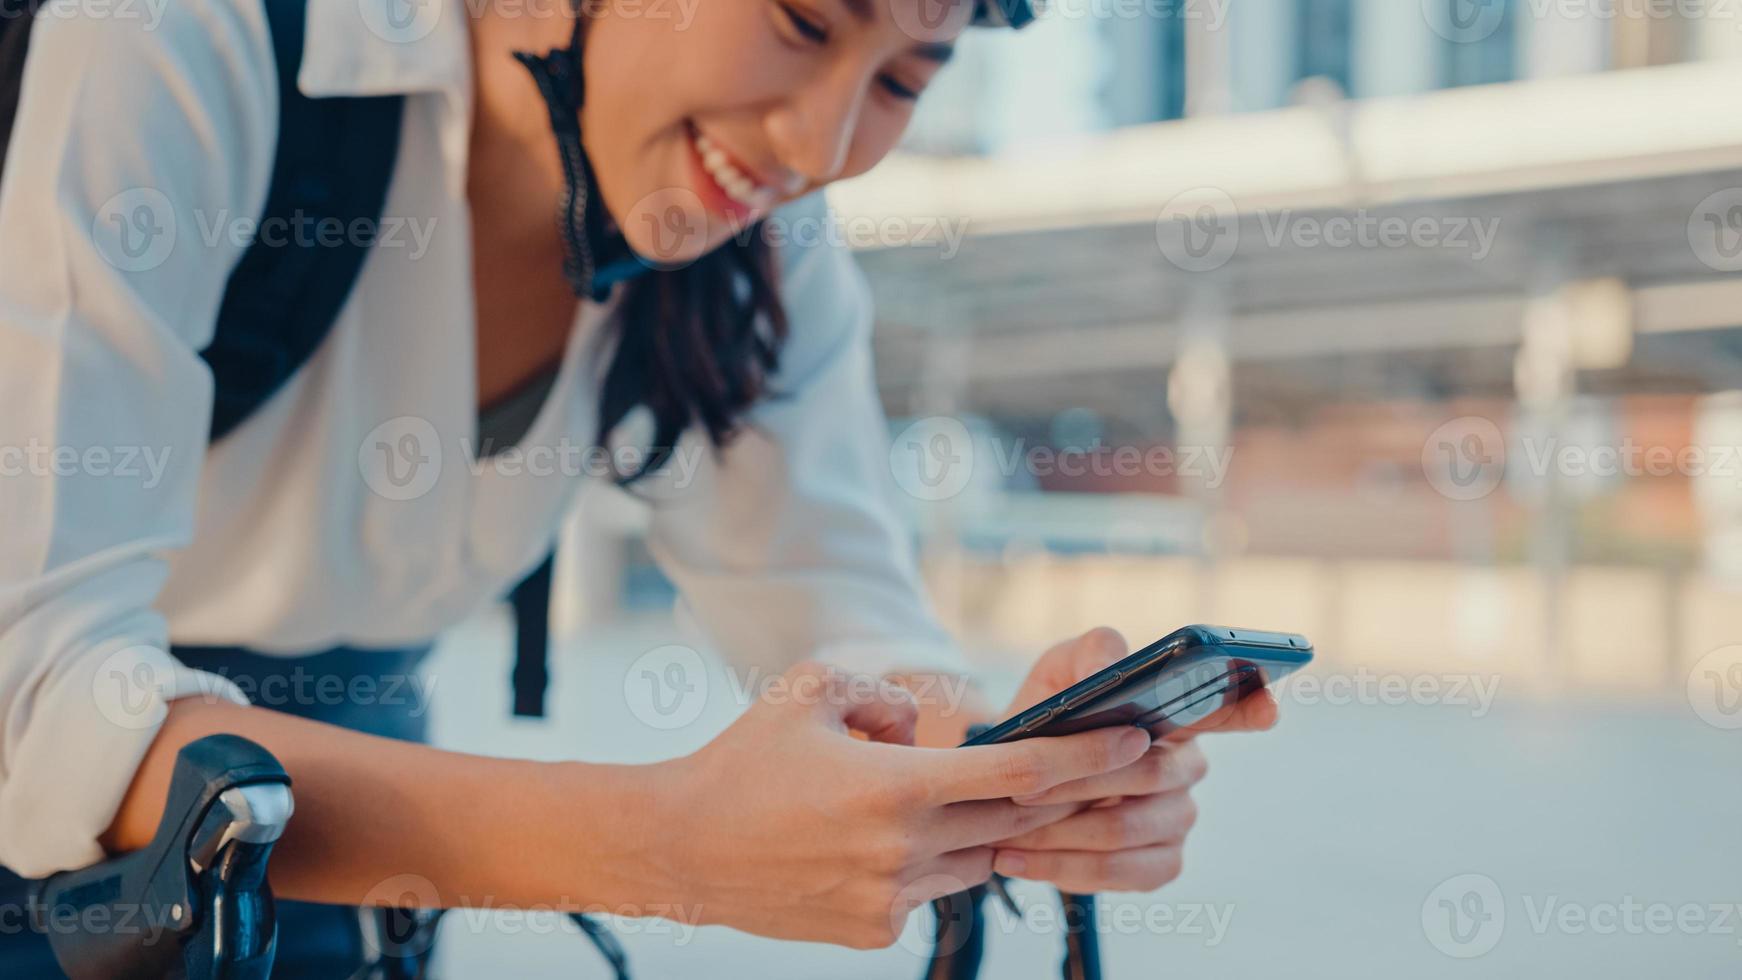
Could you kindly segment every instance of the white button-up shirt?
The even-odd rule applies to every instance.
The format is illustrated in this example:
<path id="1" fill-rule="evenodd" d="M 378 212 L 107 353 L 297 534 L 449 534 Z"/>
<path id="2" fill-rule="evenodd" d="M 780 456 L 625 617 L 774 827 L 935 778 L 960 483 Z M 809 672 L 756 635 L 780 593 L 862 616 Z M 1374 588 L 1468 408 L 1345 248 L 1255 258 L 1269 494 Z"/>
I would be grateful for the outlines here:
<path id="1" fill-rule="evenodd" d="M 579 488 L 600 476 L 590 456 L 611 305 L 582 304 L 554 389 L 524 441 L 524 466 L 475 465 L 474 310 L 466 181 L 472 84 L 464 3 L 450 0 L 408 25 L 389 17 L 394 0 L 310 0 L 301 90 L 311 96 L 406 95 L 402 143 L 377 243 L 328 339 L 292 382 L 229 438 L 207 446 L 213 380 L 202 358 L 228 277 L 265 202 L 275 152 L 278 78 L 260 0 L 198 0 L 116 5 L 114 17 L 62 0 L 38 15 L 0 197 L 0 863 L 31 876 L 101 860 L 98 842 L 165 712 L 164 702 L 198 693 L 242 697 L 227 682 L 183 668 L 167 652 L 171 641 L 301 654 L 340 645 L 385 646 L 426 641 L 491 602 L 542 557 Z M 729 657 L 777 665 L 816 655 L 860 669 L 956 666 L 952 647 L 921 599 L 909 547 L 890 507 L 886 429 L 870 374 L 868 291 L 849 254 L 821 244 L 783 249 L 783 288 L 794 327 L 771 400 L 756 408 L 742 437 L 717 457 L 692 432 L 669 472 L 648 481 L 653 552 L 715 644 Z"/>

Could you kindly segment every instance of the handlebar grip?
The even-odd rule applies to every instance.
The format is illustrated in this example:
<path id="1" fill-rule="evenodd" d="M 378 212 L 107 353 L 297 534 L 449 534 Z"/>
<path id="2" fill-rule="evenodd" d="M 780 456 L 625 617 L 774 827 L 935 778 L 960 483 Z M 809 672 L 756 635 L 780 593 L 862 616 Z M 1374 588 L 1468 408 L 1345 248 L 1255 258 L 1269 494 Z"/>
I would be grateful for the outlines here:
<path id="1" fill-rule="evenodd" d="M 60 873 L 33 884 L 29 902 L 33 927 L 45 934 L 69 980 L 160 980 L 164 977 L 263 978 L 269 973 L 277 933 L 271 895 L 265 880 L 265 865 L 293 810 L 289 776 L 269 751 L 236 735 L 215 735 L 190 743 L 178 753 L 163 817 L 149 846 L 85 869 Z"/>

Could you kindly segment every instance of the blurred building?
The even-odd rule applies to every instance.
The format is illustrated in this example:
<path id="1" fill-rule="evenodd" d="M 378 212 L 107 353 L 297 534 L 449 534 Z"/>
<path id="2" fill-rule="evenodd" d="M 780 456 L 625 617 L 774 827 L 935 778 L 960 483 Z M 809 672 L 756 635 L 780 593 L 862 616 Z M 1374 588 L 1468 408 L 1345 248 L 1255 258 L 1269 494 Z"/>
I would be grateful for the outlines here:
<path id="1" fill-rule="evenodd" d="M 1065 135 L 1182 118 L 1188 115 L 1277 109 L 1300 100 L 1303 82 L 1326 83 L 1350 98 L 1404 96 L 1448 88 L 1730 57 L 1742 54 L 1742 37 L 1734 10 L 1714 0 L 1258 0 L 1055 0 L 1047 18 L 1019 36 L 970 35 L 962 46 L 961 62 L 926 99 L 909 144 L 922 152 L 994 153 Z"/>
<path id="2" fill-rule="evenodd" d="M 1012 646 L 1100 620 L 1151 630 L 1210 617 L 1305 631 L 1352 661 L 1394 657 L 1397 638 L 1428 622 L 1441 639 L 1414 662 L 1499 658 L 1525 673 L 1573 664 L 1597 686 L 1638 686 L 1640 668 L 1671 683 L 1694 657 L 1742 634 L 1732 590 L 1742 585 L 1742 464 L 1735 463 L 1742 363 L 1742 123 L 1730 107 L 1742 83 L 1742 25 L 1727 5 L 1517 0 L 1244 0 L 1240 3 L 1057 3 L 1052 18 L 1020 37 L 974 36 L 960 71 L 930 97 L 907 154 L 836 195 L 842 214 L 914 232 L 862 255 L 879 295 L 879 370 L 895 429 L 939 416 L 971 422 L 975 460 L 997 471 L 953 500 L 911 500 L 941 599 L 963 631 Z M 1232 461 L 1224 473 L 1186 472 L 1185 455 L 1222 449 Z M 961 221 L 967 237 L 952 244 L 922 231 L 934 219 Z M 1169 466 L 1115 463 L 1170 449 Z"/>

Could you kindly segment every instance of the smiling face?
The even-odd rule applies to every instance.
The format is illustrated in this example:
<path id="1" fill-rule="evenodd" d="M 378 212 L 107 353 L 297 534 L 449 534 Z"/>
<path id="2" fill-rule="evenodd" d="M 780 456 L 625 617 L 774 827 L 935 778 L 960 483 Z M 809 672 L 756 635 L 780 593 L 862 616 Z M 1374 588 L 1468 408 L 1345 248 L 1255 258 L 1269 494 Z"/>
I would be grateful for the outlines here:
<path id="1" fill-rule="evenodd" d="M 594 0 L 584 55 L 587 95 L 582 118 L 588 149 L 606 206 L 638 254 L 661 263 L 683 264 L 708 253 L 777 206 L 839 179 L 864 173 L 894 149 L 910 119 L 917 99 L 950 56 L 951 45 L 972 19 L 973 0 Z"/>

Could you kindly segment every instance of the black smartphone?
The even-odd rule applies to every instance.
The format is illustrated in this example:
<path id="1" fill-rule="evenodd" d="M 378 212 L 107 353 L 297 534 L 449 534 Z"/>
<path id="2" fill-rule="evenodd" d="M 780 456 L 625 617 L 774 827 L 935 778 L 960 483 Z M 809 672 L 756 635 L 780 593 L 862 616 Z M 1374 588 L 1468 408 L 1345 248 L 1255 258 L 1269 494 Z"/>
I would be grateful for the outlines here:
<path id="1" fill-rule="evenodd" d="M 1157 738 L 1201 722 L 1219 710 L 1307 665 L 1314 655 L 1311 643 L 1301 635 L 1193 624 L 1178 630 L 1106 669 L 969 739 L 964 745 L 984 745 L 1124 725 L 1146 728 Z"/>

